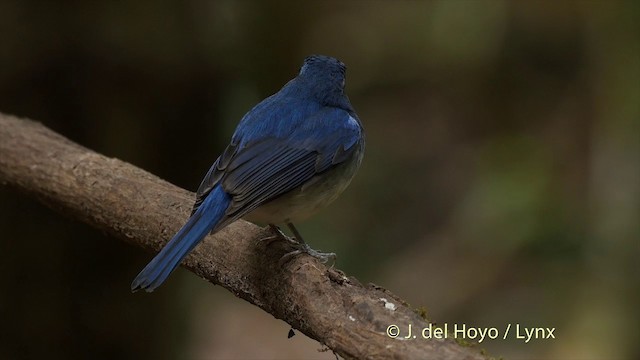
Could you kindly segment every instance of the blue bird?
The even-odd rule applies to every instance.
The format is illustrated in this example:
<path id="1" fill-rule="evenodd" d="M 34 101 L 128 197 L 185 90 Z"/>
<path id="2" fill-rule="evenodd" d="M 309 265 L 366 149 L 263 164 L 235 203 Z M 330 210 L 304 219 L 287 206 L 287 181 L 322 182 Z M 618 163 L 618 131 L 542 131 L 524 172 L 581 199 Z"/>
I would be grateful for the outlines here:
<path id="1" fill-rule="evenodd" d="M 364 130 L 345 92 L 345 64 L 329 56 L 314 55 L 306 58 L 297 76 L 286 84 L 280 91 L 259 103 L 241 119 L 228 146 L 211 167 L 200 184 L 191 216 L 187 222 L 131 283 L 132 292 L 143 289 L 149 293 L 162 284 L 188 253 L 209 233 L 214 233 L 240 218 L 268 224 L 277 231 L 275 224 L 286 224 L 294 234 L 298 249 L 284 256 L 306 253 L 325 261 L 336 254 L 316 252 L 306 244 L 293 224 L 308 217 L 335 200 L 348 185 L 361 164 L 365 145 Z"/>

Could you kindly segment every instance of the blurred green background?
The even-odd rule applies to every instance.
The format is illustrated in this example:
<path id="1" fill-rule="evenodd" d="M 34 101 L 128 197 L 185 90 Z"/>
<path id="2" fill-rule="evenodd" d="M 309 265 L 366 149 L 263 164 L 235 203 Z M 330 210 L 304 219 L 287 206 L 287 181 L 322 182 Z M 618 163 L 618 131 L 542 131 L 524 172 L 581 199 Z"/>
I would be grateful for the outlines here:
<path id="1" fill-rule="evenodd" d="M 299 227 L 313 247 L 339 253 L 338 267 L 362 280 L 388 288 L 415 307 L 424 307 L 435 322 L 504 329 L 509 324 L 536 327 L 555 327 L 555 340 L 487 340 L 480 345 L 494 355 L 514 359 L 640 359 L 640 237 L 640 3 L 636 1 L 517 2 L 477 1 L 386 2 L 382 1 L 259 2 L 239 1 L 130 2 L 36 1 L 0 0 L 0 112 L 33 118 L 84 146 L 134 164 L 191 191 L 223 148 L 243 113 L 295 76 L 304 57 L 314 53 L 336 56 L 347 64 L 347 91 L 367 131 L 367 152 L 360 172 L 344 195 L 330 208 Z M 335 358 L 302 334 L 287 340 L 288 325 L 180 269 L 154 295 L 130 294 L 129 283 L 152 255 L 61 215 L 5 185 L 0 190 L 0 359 L 104 359 Z"/>

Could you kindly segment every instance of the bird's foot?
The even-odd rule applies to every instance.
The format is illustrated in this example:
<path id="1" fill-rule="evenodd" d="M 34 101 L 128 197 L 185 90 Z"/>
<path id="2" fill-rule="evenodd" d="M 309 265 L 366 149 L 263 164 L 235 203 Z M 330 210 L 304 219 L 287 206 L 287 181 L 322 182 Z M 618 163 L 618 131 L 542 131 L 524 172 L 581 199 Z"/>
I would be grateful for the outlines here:
<path id="1" fill-rule="evenodd" d="M 279 263 L 282 266 L 295 257 L 301 254 L 307 254 L 317 259 L 323 263 L 327 263 L 330 259 L 332 262 L 332 268 L 337 258 L 337 254 L 332 252 L 322 252 L 312 249 L 308 244 L 304 243 L 299 243 L 295 242 L 297 243 L 291 245 L 296 249 L 292 251 L 285 254 L 280 258 Z"/>
<path id="2" fill-rule="evenodd" d="M 290 237 L 283 233 L 277 226 L 270 224 L 269 227 L 277 234 L 257 240 L 259 244 L 265 242 L 267 246 L 275 241 L 284 241 L 291 247 L 295 249 L 285 254 L 280 258 L 279 263 L 282 266 L 295 257 L 301 254 L 307 254 L 319 260 L 323 263 L 327 263 L 331 259 L 333 265 L 337 259 L 337 255 L 331 252 L 327 253 L 318 251 L 313 249 L 301 239 L 298 239 L 294 237 Z"/>

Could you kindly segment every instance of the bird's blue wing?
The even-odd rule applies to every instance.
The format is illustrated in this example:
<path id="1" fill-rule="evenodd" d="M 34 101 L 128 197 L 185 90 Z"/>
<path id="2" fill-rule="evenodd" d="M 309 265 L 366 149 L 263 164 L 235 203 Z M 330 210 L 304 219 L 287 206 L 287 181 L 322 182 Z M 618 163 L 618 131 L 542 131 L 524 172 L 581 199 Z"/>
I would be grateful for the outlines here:
<path id="1" fill-rule="evenodd" d="M 220 181 L 223 175 L 227 173 L 227 168 L 233 159 L 234 168 L 253 158 L 254 152 L 267 152 L 272 151 L 270 143 L 262 141 L 271 138 L 286 138 L 295 128 L 290 125 L 301 123 L 305 117 L 318 111 L 320 106 L 314 102 L 304 101 L 295 97 L 283 97 L 281 93 L 276 93 L 258 104 L 242 118 L 233 135 L 230 144 L 219 158 L 213 164 L 203 179 L 196 193 L 196 201 L 193 207 L 192 214 L 193 215 L 209 193 Z M 251 148 L 251 151 L 239 151 Z"/>
<path id="2" fill-rule="evenodd" d="M 221 227 L 245 215 L 259 206 L 284 194 L 302 185 L 315 176 L 347 160 L 357 148 L 356 144 L 361 138 L 361 128 L 355 116 L 344 110 L 336 108 L 324 108 L 302 121 L 298 122 L 288 130 L 279 129 L 278 137 L 273 135 L 262 138 L 256 138 L 246 141 L 242 133 L 234 135 L 234 141 L 216 162 L 203 181 L 198 192 L 198 199 L 203 199 L 214 185 L 220 183 L 225 191 L 232 196 L 232 202 L 227 211 L 227 218 L 219 223 Z"/>

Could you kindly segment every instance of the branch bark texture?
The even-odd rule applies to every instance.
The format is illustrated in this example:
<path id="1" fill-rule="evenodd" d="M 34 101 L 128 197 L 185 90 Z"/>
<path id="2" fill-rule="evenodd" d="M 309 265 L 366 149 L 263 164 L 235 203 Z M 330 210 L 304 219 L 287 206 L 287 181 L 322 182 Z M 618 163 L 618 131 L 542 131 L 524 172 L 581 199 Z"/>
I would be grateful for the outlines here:
<path id="1" fill-rule="evenodd" d="M 336 269 L 329 268 L 310 256 L 298 256 L 281 267 L 277 261 L 286 250 L 283 243 L 257 244 L 257 240 L 273 234 L 241 219 L 214 235 L 210 235 L 183 261 L 182 266 L 214 284 L 221 285 L 239 297 L 261 308 L 346 358 L 383 359 L 484 359 L 478 349 L 460 345 L 452 340 L 423 340 L 418 330 L 430 325 L 400 299 L 386 290 L 372 285 L 364 285 Z M 149 251 L 158 251 L 184 223 L 188 217 L 194 200 L 194 195 L 132 165 L 117 159 L 106 157 L 76 144 L 36 122 L 0 114 L 0 183 L 14 186 L 44 202 L 51 207 Z M 387 328 L 394 323 L 405 333 L 394 339 L 387 335 Z M 403 339 L 409 324 L 413 327 L 416 339 Z"/>

